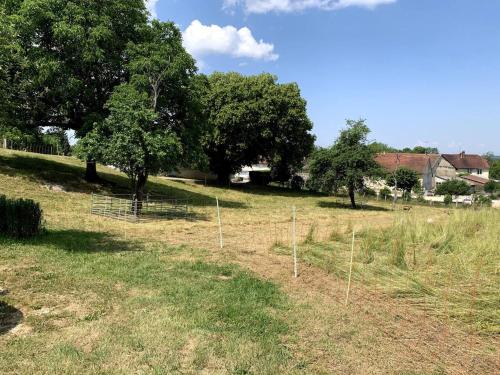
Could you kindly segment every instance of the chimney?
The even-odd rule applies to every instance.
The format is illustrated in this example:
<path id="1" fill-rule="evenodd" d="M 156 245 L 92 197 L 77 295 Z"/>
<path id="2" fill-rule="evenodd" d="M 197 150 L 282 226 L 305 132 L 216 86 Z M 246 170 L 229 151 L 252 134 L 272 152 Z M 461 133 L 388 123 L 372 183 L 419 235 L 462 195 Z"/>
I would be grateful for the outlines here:
<path id="1" fill-rule="evenodd" d="M 460 158 L 463 159 L 465 158 L 465 151 L 462 151 L 460 154 Z"/>

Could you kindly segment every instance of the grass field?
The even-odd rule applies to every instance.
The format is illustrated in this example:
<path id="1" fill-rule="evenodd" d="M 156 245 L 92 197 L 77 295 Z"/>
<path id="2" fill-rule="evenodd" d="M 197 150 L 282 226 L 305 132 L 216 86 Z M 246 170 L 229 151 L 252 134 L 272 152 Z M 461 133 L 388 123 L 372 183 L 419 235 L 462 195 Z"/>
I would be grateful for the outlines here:
<path id="1" fill-rule="evenodd" d="M 352 211 L 341 198 L 302 194 L 276 188 L 218 188 L 190 182 L 152 178 L 147 189 L 153 193 L 193 200 L 193 219 L 132 224 L 90 215 L 90 193 L 127 193 L 127 180 L 121 173 L 100 166 L 101 184 L 86 184 L 82 179 L 84 165 L 75 159 L 0 150 L 0 194 L 38 200 L 44 210 L 47 232 L 39 238 L 23 242 L 0 237 L 0 373 L 186 373 L 271 374 L 294 373 L 492 374 L 500 372 L 498 347 L 500 343 L 500 210 L 485 209 L 479 211 L 416 206 L 409 212 L 373 200 L 365 203 L 364 209 Z M 291 207 L 296 205 L 299 260 L 299 279 L 294 279 L 290 245 Z M 357 233 L 349 305 L 344 306 L 352 229 Z M 219 247 L 215 197 L 220 199 L 225 248 Z"/>

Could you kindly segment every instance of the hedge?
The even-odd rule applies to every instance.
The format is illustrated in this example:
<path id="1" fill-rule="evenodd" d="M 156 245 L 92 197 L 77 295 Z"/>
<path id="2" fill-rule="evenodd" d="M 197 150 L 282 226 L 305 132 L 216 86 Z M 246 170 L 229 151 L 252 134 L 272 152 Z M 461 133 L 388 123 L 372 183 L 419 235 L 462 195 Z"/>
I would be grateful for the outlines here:
<path id="1" fill-rule="evenodd" d="M 40 234 L 43 229 L 42 220 L 43 214 L 39 204 L 33 200 L 19 199 L 8 199 L 4 196 L 0 196 L 0 234 L 17 238 L 28 238 Z"/>

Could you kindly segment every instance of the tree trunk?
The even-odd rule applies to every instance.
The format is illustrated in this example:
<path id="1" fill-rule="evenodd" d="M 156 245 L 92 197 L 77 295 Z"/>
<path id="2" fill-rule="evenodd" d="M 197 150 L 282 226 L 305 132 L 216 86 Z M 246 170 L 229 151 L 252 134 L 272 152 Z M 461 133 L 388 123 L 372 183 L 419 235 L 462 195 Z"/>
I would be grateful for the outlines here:
<path id="1" fill-rule="evenodd" d="M 146 185 L 148 177 L 148 174 L 144 172 L 140 172 L 137 177 L 137 181 L 135 185 L 134 198 L 134 214 L 137 216 L 140 212 L 143 206 L 144 196 L 144 189 Z"/>
<path id="2" fill-rule="evenodd" d="M 355 198 L 355 194 L 354 187 L 350 186 L 349 187 L 348 191 L 351 203 L 351 207 L 354 209 L 358 208 L 356 207 Z"/>
<path id="3" fill-rule="evenodd" d="M 226 171 L 219 171 L 219 173 L 217 173 L 217 181 L 219 185 L 224 186 L 228 186 L 230 183 L 230 179 L 231 173 Z"/>
<path id="4" fill-rule="evenodd" d="M 93 160 L 87 160 L 86 166 L 85 179 L 88 182 L 96 182 L 99 180 L 99 176 L 97 174 L 96 166 L 96 162 Z"/>

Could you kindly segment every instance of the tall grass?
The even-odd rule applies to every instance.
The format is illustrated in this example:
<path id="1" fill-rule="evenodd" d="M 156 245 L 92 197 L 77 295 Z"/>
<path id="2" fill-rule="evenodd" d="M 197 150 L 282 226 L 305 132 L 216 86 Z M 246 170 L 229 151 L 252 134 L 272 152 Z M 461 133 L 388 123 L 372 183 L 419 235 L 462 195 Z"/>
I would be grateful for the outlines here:
<path id="1" fill-rule="evenodd" d="M 370 229 L 359 232 L 354 269 L 354 278 L 381 289 L 396 298 L 405 298 L 418 303 L 438 315 L 465 323 L 475 331 L 487 334 L 500 334 L 500 211 L 492 209 L 482 210 L 451 210 L 445 220 L 418 217 L 410 214 L 396 218 L 393 225 L 383 230 Z M 344 243 L 337 252 L 335 260 L 321 249 L 320 244 L 309 244 L 315 248 L 305 252 L 312 263 L 339 274 L 348 266 L 348 246 Z M 335 235 L 331 239 L 339 245 L 338 239 Z"/>

